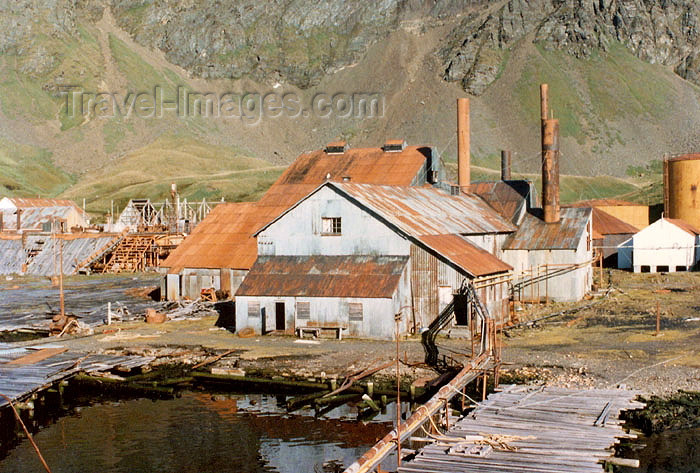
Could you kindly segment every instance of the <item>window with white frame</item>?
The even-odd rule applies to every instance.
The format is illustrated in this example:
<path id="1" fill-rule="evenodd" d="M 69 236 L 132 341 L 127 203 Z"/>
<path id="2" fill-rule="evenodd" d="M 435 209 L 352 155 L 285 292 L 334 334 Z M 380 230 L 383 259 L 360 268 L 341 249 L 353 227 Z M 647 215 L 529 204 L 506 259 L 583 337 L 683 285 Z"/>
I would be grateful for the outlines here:
<path id="1" fill-rule="evenodd" d="M 296 303 L 297 319 L 310 319 L 310 302 L 306 301 L 301 301 Z"/>
<path id="2" fill-rule="evenodd" d="M 260 302 L 258 301 L 249 301 L 248 304 L 248 317 L 259 317 L 260 315 Z"/>
<path id="3" fill-rule="evenodd" d="M 342 228 L 341 225 L 341 217 L 322 217 L 322 226 L 321 230 L 323 235 L 341 235 Z"/>

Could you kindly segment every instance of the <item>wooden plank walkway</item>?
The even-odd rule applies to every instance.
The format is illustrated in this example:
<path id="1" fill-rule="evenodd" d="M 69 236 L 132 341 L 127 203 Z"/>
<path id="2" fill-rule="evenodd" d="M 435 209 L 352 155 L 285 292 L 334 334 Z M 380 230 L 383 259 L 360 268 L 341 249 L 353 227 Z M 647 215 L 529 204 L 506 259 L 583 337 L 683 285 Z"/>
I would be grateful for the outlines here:
<path id="1" fill-rule="evenodd" d="M 644 407 L 642 403 L 634 401 L 639 392 L 624 390 L 579 390 L 550 387 L 504 385 L 501 392 L 493 393 L 467 416 L 451 421 L 449 433 L 433 435 L 434 442 L 427 445 L 410 461 L 404 463 L 398 471 L 402 473 L 515 472 L 582 473 L 605 472 L 602 460 L 612 456 L 612 448 L 619 438 L 635 437 L 623 431 L 619 417 L 620 411 Z"/>
<path id="2" fill-rule="evenodd" d="M 151 357 L 129 356 L 96 355 L 65 351 L 58 345 L 47 345 L 23 347 L 0 343 L 0 392 L 13 400 L 22 400 L 34 393 L 50 386 L 58 381 L 69 378 L 80 372 L 93 373 L 117 369 L 127 370 L 146 365 L 152 362 L 155 358 Z M 30 360 L 36 358 L 36 362 L 30 364 L 16 363 L 16 360 Z M 0 407 L 5 406 L 9 402 L 0 396 Z M 53 355 L 44 358 L 48 353 Z"/>

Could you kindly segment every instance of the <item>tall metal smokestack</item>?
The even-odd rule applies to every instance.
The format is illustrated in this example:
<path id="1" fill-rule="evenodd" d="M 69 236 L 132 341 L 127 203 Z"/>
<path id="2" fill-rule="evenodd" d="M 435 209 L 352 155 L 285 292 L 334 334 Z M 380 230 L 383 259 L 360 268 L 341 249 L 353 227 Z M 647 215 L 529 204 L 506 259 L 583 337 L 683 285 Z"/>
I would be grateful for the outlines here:
<path id="1" fill-rule="evenodd" d="M 511 180 L 511 151 L 507 150 L 501 150 L 501 180 L 504 181 Z"/>
<path id="2" fill-rule="evenodd" d="M 559 121 L 555 119 L 547 119 L 543 121 L 542 132 L 542 193 L 544 217 L 545 223 L 558 223 L 560 219 L 559 184 Z"/>
<path id="3" fill-rule="evenodd" d="M 458 146 L 458 185 L 462 191 L 468 192 L 470 184 L 470 116 L 469 118 L 470 109 L 469 98 L 459 98 L 457 101 L 457 124 Z"/>
<path id="4" fill-rule="evenodd" d="M 540 85 L 540 90 L 541 112 L 541 119 L 544 123 L 544 120 L 548 119 L 549 107 L 548 84 L 544 83 Z"/>

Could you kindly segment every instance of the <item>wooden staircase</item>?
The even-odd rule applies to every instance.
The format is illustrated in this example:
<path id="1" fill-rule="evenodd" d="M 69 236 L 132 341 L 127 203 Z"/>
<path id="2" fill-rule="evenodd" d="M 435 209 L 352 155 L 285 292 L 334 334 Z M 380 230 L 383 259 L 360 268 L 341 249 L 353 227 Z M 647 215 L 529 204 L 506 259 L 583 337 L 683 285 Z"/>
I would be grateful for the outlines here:
<path id="1" fill-rule="evenodd" d="M 149 256 L 155 243 L 155 235 L 133 234 L 127 234 L 120 240 L 103 269 L 102 273 L 136 272 L 145 270 Z"/>

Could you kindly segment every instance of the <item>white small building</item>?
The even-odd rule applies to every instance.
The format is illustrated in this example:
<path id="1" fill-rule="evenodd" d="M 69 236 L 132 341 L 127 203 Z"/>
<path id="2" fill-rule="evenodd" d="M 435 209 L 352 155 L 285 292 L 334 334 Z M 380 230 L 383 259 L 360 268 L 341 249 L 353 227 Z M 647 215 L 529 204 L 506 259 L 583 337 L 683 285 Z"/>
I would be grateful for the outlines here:
<path id="1" fill-rule="evenodd" d="M 700 258 L 698 247 L 700 240 L 700 230 L 681 220 L 675 219 L 662 218 L 637 233 L 631 238 L 619 245 L 618 250 L 618 267 L 622 269 L 632 269 L 636 272 L 667 272 L 686 271 L 696 269 Z"/>

